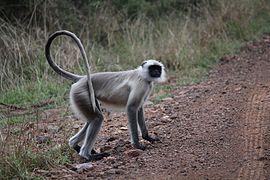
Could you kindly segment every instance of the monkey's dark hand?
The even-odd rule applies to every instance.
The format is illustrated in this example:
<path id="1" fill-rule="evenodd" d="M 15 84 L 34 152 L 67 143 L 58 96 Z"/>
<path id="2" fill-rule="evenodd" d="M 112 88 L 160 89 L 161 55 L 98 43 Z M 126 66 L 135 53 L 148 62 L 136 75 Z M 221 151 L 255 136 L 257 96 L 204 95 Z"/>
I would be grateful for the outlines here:
<path id="1" fill-rule="evenodd" d="M 137 143 L 133 143 L 132 146 L 137 149 L 145 150 L 145 146 L 142 144 L 138 142 Z"/>
<path id="2" fill-rule="evenodd" d="M 144 136 L 142 138 L 150 142 L 151 143 L 157 142 L 161 142 L 160 139 L 161 138 L 156 137 L 152 137 L 148 135 Z"/>

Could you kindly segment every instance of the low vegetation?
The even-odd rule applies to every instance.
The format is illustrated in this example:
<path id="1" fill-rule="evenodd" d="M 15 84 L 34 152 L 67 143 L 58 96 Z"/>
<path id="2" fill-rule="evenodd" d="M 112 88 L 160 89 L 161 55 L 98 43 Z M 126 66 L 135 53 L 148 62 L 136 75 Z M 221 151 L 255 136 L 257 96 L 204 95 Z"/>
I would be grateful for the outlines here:
<path id="1" fill-rule="evenodd" d="M 29 132 L 30 136 L 24 136 L 26 125 L 38 124 L 43 110 L 49 108 L 63 106 L 62 102 L 66 102 L 68 95 L 68 87 L 70 83 L 53 73 L 47 64 L 44 54 L 44 46 L 48 35 L 56 30 L 65 29 L 72 31 L 80 37 L 91 60 L 93 71 L 111 71 L 135 68 L 145 59 L 151 58 L 160 60 L 166 65 L 169 75 L 176 78 L 176 83 L 181 85 L 197 82 L 206 77 L 208 71 L 224 56 L 229 56 L 238 52 L 247 41 L 255 40 L 266 32 L 270 32 L 270 2 L 266 0 L 230 0 L 224 1 L 202 0 L 160 0 L 156 2 L 148 0 L 84 1 L 74 1 L 68 0 L 62 1 L 42 0 L 28 1 L 24 0 L 19 3 L 5 0 L 0 3 L 1 14 L 0 19 L 0 116 L 1 136 L 0 179 L 18 178 L 23 179 L 34 178 L 33 171 L 37 169 L 45 169 L 55 164 L 64 164 L 70 161 L 69 156 L 69 148 L 65 146 L 46 151 L 37 144 L 35 139 L 37 132 Z M 80 74 L 84 73 L 80 54 L 74 43 L 64 36 L 58 39 L 53 45 L 53 55 L 56 62 L 66 69 Z M 154 101 L 158 102 L 164 97 L 169 96 L 173 87 L 168 85 L 157 88 Z M 56 147 L 55 142 L 47 142 L 50 147 Z M 23 111 L 12 115 L 14 108 Z"/>

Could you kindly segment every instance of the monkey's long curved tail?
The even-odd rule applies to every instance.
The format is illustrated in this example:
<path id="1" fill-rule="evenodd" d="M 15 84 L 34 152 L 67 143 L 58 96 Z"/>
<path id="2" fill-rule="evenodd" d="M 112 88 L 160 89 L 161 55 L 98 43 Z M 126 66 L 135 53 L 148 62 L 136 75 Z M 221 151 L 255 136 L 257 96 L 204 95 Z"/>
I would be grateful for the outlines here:
<path id="1" fill-rule="evenodd" d="M 96 104 L 94 91 L 92 83 L 90 74 L 91 74 L 90 70 L 90 66 L 88 60 L 85 50 L 80 40 L 74 33 L 64 30 L 59 30 L 61 31 L 57 31 L 49 36 L 48 40 L 45 47 L 45 54 L 48 62 L 52 69 L 60 75 L 74 82 L 80 81 L 79 80 L 83 77 L 69 72 L 63 69 L 56 64 L 54 62 L 51 57 L 50 51 L 50 47 L 53 40 L 58 36 L 62 35 L 66 35 L 72 38 L 76 43 L 79 48 L 84 60 L 87 70 L 87 76 L 89 92 L 89 97 L 91 101 L 94 112 L 96 109 Z"/>

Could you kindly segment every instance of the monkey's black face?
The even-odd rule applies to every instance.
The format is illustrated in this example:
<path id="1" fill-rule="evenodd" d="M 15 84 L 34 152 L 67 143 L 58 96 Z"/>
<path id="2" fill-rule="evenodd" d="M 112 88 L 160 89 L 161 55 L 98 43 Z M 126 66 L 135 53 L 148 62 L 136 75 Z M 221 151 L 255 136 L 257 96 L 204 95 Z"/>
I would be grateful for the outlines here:
<path id="1" fill-rule="evenodd" d="M 162 67 L 159 65 L 152 65 L 148 67 L 149 73 L 150 76 L 154 78 L 158 78 L 161 77 L 162 71 Z"/>
<path id="2" fill-rule="evenodd" d="M 152 82 L 161 83 L 166 81 L 166 74 L 165 69 L 163 64 L 158 61 L 151 59 L 143 62 L 140 67 L 137 68 L 138 72 L 142 78 L 148 81 L 148 82 Z"/>

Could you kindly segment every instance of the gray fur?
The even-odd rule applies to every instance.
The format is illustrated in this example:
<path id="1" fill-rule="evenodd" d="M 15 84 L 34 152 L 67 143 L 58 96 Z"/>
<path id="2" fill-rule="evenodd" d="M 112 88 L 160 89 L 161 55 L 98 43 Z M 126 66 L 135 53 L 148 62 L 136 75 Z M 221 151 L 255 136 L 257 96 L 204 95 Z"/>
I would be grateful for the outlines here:
<path id="1" fill-rule="evenodd" d="M 107 154 L 91 154 L 95 141 L 104 119 L 100 109 L 99 104 L 105 107 L 110 107 L 123 108 L 127 113 L 132 146 L 139 149 L 144 149 L 145 147 L 139 142 L 138 125 L 142 133 L 142 138 L 151 142 L 157 141 L 160 139 L 149 136 L 147 128 L 145 124 L 143 104 L 147 99 L 153 87 L 153 82 L 161 82 L 165 81 L 165 75 L 164 66 L 159 62 L 155 60 L 148 60 L 136 69 L 127 71 L 113 72 L 105 72 L 97 73 L 86 76 L 81 76 L 73 74 L 63 70 L 54 63 L 48 54 L 47 59 L 49 63 L 56 72 L 68 79 L 72 79 L 76 82 L 71 86 L 70 95 L 70 102 L 72 110 L 75 114 L 86 122 L 84 126 L 77 134 L 70 138 L 69 145 L 79 152 L 79 155 L 89 160 L 97 160 L 109 155 Z M 147 69 L 152 65 L 157 65 L 163 68 L 159 77 L 151 77 Z M 50 46 L 46 46 L 46 53 L 50 52 L 48 51 Z M 78 145 L 82 140 L 83 141 L 82 148 Z M 95 95 L 95 102 L 93 102 L 93 95 Z M 89 88 L 89 84 L 92 85 L 93 89 Z M 86 62 L 87 70 L 89 67 Z"/>

